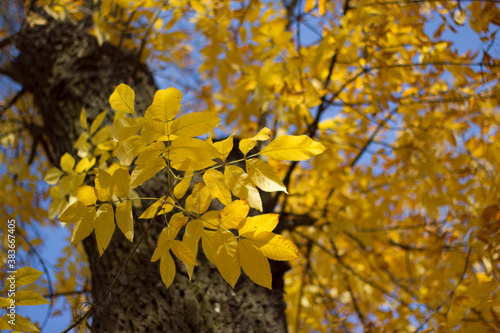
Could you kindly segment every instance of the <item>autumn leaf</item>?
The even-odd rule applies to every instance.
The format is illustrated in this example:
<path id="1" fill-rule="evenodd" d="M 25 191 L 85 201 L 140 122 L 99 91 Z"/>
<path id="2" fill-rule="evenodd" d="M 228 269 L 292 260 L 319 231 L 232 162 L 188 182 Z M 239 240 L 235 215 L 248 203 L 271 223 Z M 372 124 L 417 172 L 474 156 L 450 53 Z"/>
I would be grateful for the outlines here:
<path id="1" fill-rule="evenodd" d="M 128 86 L 124 84 L 121 84 L 117 86 L 109 99 L 109 102 L 112 108 L 117 112 L 130 113 L 135 114 L 134 104 L 135 96 L 135 92 Z"/>
<path id="2" fill-rule="evenodd" d="M 298 136 L 290 136 L 287 135 L 278 137 L 274 140 L 262 150 L 259 153 L 277 160 L 286 160 L 299 161 L 306 160 L 316 155 L 323 153 L 326 149 L 326 147 L 319 143 L 304 135 Z"/>

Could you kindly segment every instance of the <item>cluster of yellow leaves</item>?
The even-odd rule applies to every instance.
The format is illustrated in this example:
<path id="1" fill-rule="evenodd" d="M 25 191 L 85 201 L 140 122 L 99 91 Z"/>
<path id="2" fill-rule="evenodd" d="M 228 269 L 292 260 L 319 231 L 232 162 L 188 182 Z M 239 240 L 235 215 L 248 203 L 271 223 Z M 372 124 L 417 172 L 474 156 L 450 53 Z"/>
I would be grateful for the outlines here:
<path id="1" fill-rule="evenodd" d="M 29 306 L 46 304 L 50 302 L 42 297 L 38 292 L 31 290 L 19 290 L 19 288 L 30 284 L 37 280 L 42 273 L 30 267 L 19 268 L 15 273 L 8 274 L 7 276 L 4 289 L 1 294 L 5 294 L 9 297 L 0 297 L 0 309 L 4 309 L 7 313 L 2 317 L 0 319 L 0 330 L 13 330 L 19 332 L 39 332 L 40 330 L 26 318 L 16 313 L 15 309 L 19 306 Z M 15 311 L 9 311 L 12 307 Z"/>
<path id="2" fill-rule="evenodd" d="M 289 160 L 302 161 L 324 152 L 325 147 L 306 136 L 279 136 L 256 154 L 248 155 L 258 142 L 270 140 L 271 130 L 264 128 L 254 136 L 239 142 L 239 148 L 244 157 L 246 170 L 226 160 L 233 147 L 233 137 L 214 143 L 211 139 L 203 140 L 195 138 L 213 130 L 221 120 L 209 112 L 195 112 L 176 117 L 181 107 L 182 94 L 175 87 L 156 92 L 152 105 L 146 111 L 143 117 L 127 117 L 136 114 L 134 106 L 135 93 L 129 86 L 122 84 L 115 89 L 109 100 L 115 114 L 114 121 L 107 131 L 116 144 L 108 156 L 116 156 L 122 166 L 115 164 L 107 170 L 94 168 L 95 186 L 81 186 L 86 172 L 95 162 L 86 156 L 74 167 L 75 161 L 68 153 L 61 158 L 62 171 L 55 169 L 50 170 L 45 179 L 52 184 L 59 182 L 59 188 L 66 182 L 77 184 L 76 195 L 78 200 L 69 206 L 59 217 L 60 222 L 74 223 L 72 242 L 77 243 L 87 237 L 94 231 L 100 255 L 107 249 L 115 230 L 115 222 L 128 240 L 132 242 L 134 234 L 132 201 L 138 199 L 131 190 L 141 185 L 166 168 L 168 178 L 175 176 L 175 187 L 167 189 L 165 196 L 159 198 L 141 214 L 140 219 L 153 219 L 157 216 L 167 214 L 175 208 L 181 211 L 172 216 L 158 239 L 158 246 L 153 255 L 152 262 L 161 258 L 160 270 L 164 283 L 168 287 L 175 277 L 175 265 L 169 250 L 186 265 L 191 277 L 195 264 L 199 241 L 208 259 L 217 266 L 225 280 L 234 287 L 242 268 L 253 281 L 270 289 L 272 277 L 267 257 L 274 260 L 290 260 L 297 257 L 299 251 L 292 242 L 280 235 L 272 233 L 278 222 L 278 214 L 268 214 L 247 218 L 250 207 L 262 211 L 262 200 L 257 188 L 267 192 L 282 191 L 287 192 L 283 183 L 270 165 L 256 156 L 260 155 L 276 160 Z M 178 201 L 186 195 L 195 172 L 203 175 L 203 182 L 197 182 L 186 199 L 184 208 Z M 215 197 L 226 207 L 220 211 L 207 211 Z M 104 117 L 91 125 L 90 134 L 94 133 Z M 175 239 L 182 226 L 185 230 L 182 241 Z M 131 175 L 127 168 L 135 164 Z M 240 199 L 233 202 L 232 195 Z M 179 171 L 184 171 L 184 177 L 180 176 Z M 216 169 L 224 167 L 224 173 Z"/>
<path id="3" fill-rule="evenodd" d="M 440 330 L 482 331 L 500 327 L 498 289 L 494 283 L 500 278 L 498 229 L 499 177 L 499 120 L 498 57 L 493 54 L 500 8 L 492 1 L 452 2 L 401 2 L 370 0 L 338 2 L 308 0 L 300 2 L 222 1 L 149 1 L 103 0 L 94 17 L 96 37 L 130 49 L 146 41 L 143 57 L 162 61 L 160 66 L 197 67 L 200 84 L 190 90 L 197 97 L 196 110 L 207 111 L 250 136 L 264 123 L 273 125 L 278 133 L 307 133 L 317 112 L 324 106 L 316 136 L 330 149 L 311 163 L 311 169 L 295 169 L 282 215 L 305 215 L 316 220 L 316 225 L 294 229 L 292 236 L 304 256 L 293 263 L 287 278 L 287 315 L 292 331 L 337 329 L 347 331 L 375 325 L 376 329 L 415 331 L 414 324 L 432 318 L 428 326 Z M 215 161 L 224 161 L 232 147 L 232 138 L 215 143 L 182 137 L 176 138 L 169 120 L 119 117 L 113 125 L 113 137 L 119 141 L 116 155 L 122 165 L 132 165 L 136 159 L 136 183 L 148 180 L 157 169 L 175 167 L 184 173 L 171 192 L 155 202 L 144 215 L 152 218 L 160 206 L 160 214 L 171 211 L 184 194 L 197 167 L 209 165 L 200 184 L 194 186 L 198 197 L 190 197 L 186 228 L 194 228 L 194 221 L 214 197 L 227 206 L 233 195 L 257 209 L 263 206 L 256 187 L 285 191 L 269 172 L 258 171 L 270 166 L 274 174 L 285 174 L 287 165 L 250 157 L 243 168 L 230 164 L 218 170 Z M 483 52 L 465 51 L 449 37 L 462 25 L 469 25 L 483 44 Z M 194 141 L 204 157 L 192 156 L 183 167 L 182 154 L 191 150 Z M 239 145 L 244 154 L 249 153 L 252 142 Z M 176 254 L 180 247 L 172 243 L 163 246 Z M 268 165 L 257 170 L 252 167 L 263 162 Z M 171 232 L 183 221 L 180 215 Z M 291 11 L 284 6 L 300 3 Z M 105 165 L 98 166 L 111 174 Z M 167 15 L 155 16 L 160 10 Z"/>

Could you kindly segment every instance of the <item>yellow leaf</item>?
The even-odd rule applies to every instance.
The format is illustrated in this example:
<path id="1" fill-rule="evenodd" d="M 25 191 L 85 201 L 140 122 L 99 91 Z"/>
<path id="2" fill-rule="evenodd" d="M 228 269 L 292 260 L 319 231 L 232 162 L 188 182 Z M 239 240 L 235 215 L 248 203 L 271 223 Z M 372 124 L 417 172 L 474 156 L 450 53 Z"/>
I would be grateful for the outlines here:
<path id="1" fill-rule="evenodd" d="M 141 129 L 141 126 L 135 119 L 127 117 L 122 118 L 118 119 L 110 126 L 110 134 L 113 139 L 119 142 L 122 142 L 134 135 Z"/>
<path id="2" fill-rule="evenodd" d="M 15 296 L 16 306 L 28 306 L 45 304 L 50 303 L 49 301 L 44 298 L 39 294 L 34 291 L 22 290 L 20 291 L 16 291 Z"/>
<path id="3" fill-rule="evenodd" d="M 88 140 L 90 136 L 88 132 L 83 132 L 78 138 L 74 144 L 73 147 L 78 149 L 82 149 L 83 148 L 88 144 Z"/>
<path id="4" fill-rule="evenodd" d="M 160 90 L 155 93 L 154 99 L 152 104 L 147 110 L 145 114 L 145 119 L 149 119 L 154 117 L 164 122 L 173 119 L 179 111 L 181 107 L 180 103 L 182 98 L 182 93 L 178 89 L 172 88 L 168 88 L 164 90 Z"/>
<path id="5" fill-rule="evenodd" d="M 69 153 L 65 153 L 61 158 L 60 162 L 62 170 L 66 172 L 67 173 L 71 173 L 75 164 L 75 159 Z"/>
<path id="6" fill-rule="evenodd" d="M 113 177 L 114 189 L 115 195 L 119 198 L 127 198 L 130 190 L 131 177 L 127 170 L 126 170 L 122 168 L 118 168 L 113 174 L 112 179 Z"/>
<path id="7" fill-rule="evenodd" d="M 206 185 L 198 181 L 193 188 L 192 194 L 187 197 L 185 207 L 187 211 L 193 212 L 197 214 L 201 214 L 205 212 L 208 208 L 212 200 L 212 197 L 208 188 Z"/>
<path id="8" fill-rule="evenodd" d="M 255 147 L 257 141 L 265 141 L 269 139 L 270 138 L 271 130 L 266 127 L 264 127 L 260 132 L 253 137 L 246 139 L 241 140 L 239 144 L 239 148 L 242 153 L 246 156 L 247 153 Z"/>
<path id="9" fill-rule="evenodd" d="M 132 88 L 124 84 L 119 84 L 115 89 L 109 99 L 109 102 L 113 110 L 117 112 L 122 112 L 135 114 L 134 103 L 135 97 L 135 93 Z"/>
<path id="10" fill-rule="evenodd" d="M 175 263 L 170 254 L 166 253 L 161 259 L 160 266 L 160 272 L 162 280 L 166 287 L 167 288 L 171 285 L 175 277 L 176 272 L 176 268 Z"/>
<path id="11" fill-rule="evenodd" d="M 54 168 L 49 169 L 44 178 L 44 181 L 49 184 L 52 185 L 53 185 L 57 184 L 60 178 L 63 174 L 63 172 L 57 168 L 53 167 Z"/>
<path id="12" fill-rule="evenodd" d="M 316 155 L 323 153 L 326 149 L 322 144 L 313 140 L 306 135 L 294 136 L 285 135 L 279 137 L 274 140 L 259 153 L 277 160 L 286 160 L 299 161 L 306 160 Z"/>
<path id="13" fill-rule="evenodd" d="M 149 162 L 151 163 L 138 165 L 134 170 L 131 175 L 131 187 L 134 188 L 140 185 L 151 178 L 164 168 L 166 167 L 165 159 L 158 157 Z"/>
<path id="14" fill-rule="evenodd" d="M 162 198 L 158 200 L 141 214 L 138 219 L 149 219 L 154 217 L 164 197 L 162 197 Z M 169 212 L 173 209 L 174 201 L 171 197 L 168 197 L 164 204 L 163 204 L 161 209 L 158 213 L 158 216 L 165 214 Z"/>
<path id="15" fill-rule="evenodd" d="M 276 174 L 271 166 L 265 162 L 261 160 L 256 158 L 257 159 L 251 159 L 246 161 L 247 172 L 251 180 L 262 190 L 267 192 L 282 191 L 288 194 L 285 186 L 281 180 Z"/>
<path id="16" fill-rule="evenodd" d="M 316 0 L 306 0 L 305 3 L 304 12 L 308 12 L 312 10 L 315 6 Z"/>
<path id="17" fill-rule="evenodd" d="M 129 199 L 127 201 L 120 203 L 116 208 L 115 216 L 117 225 L 122 232 L 129 241 L 133 243 L 134 231 L 133 221 L 132 208 L 132 203 Z"/>
<path id="18" fill-rule="evenodd" d="M 224 140 L 217 142 L 213 144 L 215 148 L 219 151 L 222 156 L 221 158 L 224 162 L 232 150 L 233 148 L 233 137 L 231 134 L 231 136 Z"/>
<path id="19" fill-rule="evenodd" d="M 29 319 L 25 318 L 20 315 L 16 313 L 15 316 L 15 325 L 10 325 L 10 326 L 12 330 L 13 328 L 14 332 L 38 332 L 40 331 L 35 325 L 31 323 Z M 7 321 L 11 320 L 8 313 L 7 315 L 4 315 L 3 319 Z"/>
<path id="20" fill-rule="evenodd" d="M 179 229 L 184 226 L 188 222 L 189 218 L 185 216 L 184 216 L 182 212 L 180 212 L 175 214 L 171 217 L 171 218 L 168 223 L 169 227 L 175 229 Z"/>
<path id="21" fill-rule="evenodd" d="M 86 205 L 81 201 L 77 201 L 74 203 L 65 210 L 58 218 L 59 221 L 67 223 L 75 223 L 81 220 L 83 217 L 88 211 L 88 209 Z"/>
<path id="22" fill-rule="evenodd" d="M 184 175 L 184 177 L 175 187 L 173 192 L 175 197 L 175 198 L 180 199 L 184 196 L 186 192 L 189 188 L 192 178 L 193 172 L 193 170 L 187 170 Z"/>
<path id="23" fill-rule="evenodd" d="M 213 239 L 215 232 L 216 231 L 208 230 L 204 229 L 202 235 L 202 245 L 203 251 L 205 255 L 210 262 L 215 265 L 214 256 L 214 252 Z"/>
<path id="24" fill-rule="evenodd" d="M 238 252 L 241 266 L 250 279 L 257 284 L 272 290 L 272 276 L 270 266 L 268 260 L 257 248 L 252 242 L 246 239 L 240 239 L 238 245 Z"/>
<path id="25" fill-rule="evenodd" d="M 271 232 L 264 231 L 255 235 L 250 241 L 254 243 L 265 256 L 271 259 L 284 261 L 285 260 L 293 260 L 299 256 L 300 252 L 294 243 L 286 238 L 280 235 L 275 234 Z"/>
<path id="26" fill-rule="evenodd" d="M 168 252 L 170 250 L 171 240 L 170 234 L 171 234 L 173 229 L 169 227 L 165 227 L 161 232 L 157 242 L 157 246 L 152 256 L 151 261 L 152 262 L 154 262 L 158 260 L 158 259 L 166 254 L 169 255 Z"/>
<path id="27" fill-rule="evenodd" d="M 237 200 L 232 202 L 228 205 L 220 212 L 219 217 L 219 223 L 221 228 L 226 229 L 234 229 L 238 228 L 239 223 L 246 217 L 249 211 L 249 206 L 247 202 L 243 200 Z"/>
<path id="28" fill-rule="evenodd" d="M 17 269 L 17 273 L 15 275 L 15 282 L 16 288 L 33 283 L 35 281 L 42 275 L 42 272 L 30 267 L 22 267 L 24 268 Z M 6 284 L 5 290 L 7 290 L 7 281 Z"/>
<path id="29" fill-rule="evenodd" d="M 274 230 L 277 225 L 279 221 L 279 215 L 271 213 L 272 214 L 265 214 L 246 218 L 243 224 L 239 230 L 239 235 L 243 237 L 252 238 L 261 232 L 270 232 Z"/>
<path id="30" fill-rule="evenodd" d="M 10 298 L 6 298 L 0 297 L 0 308 L 2 308 L 7 307 L 10 303 L 11 305 L 11 300 Z M 11 280 L 7 280 L 7 285 L 5 289 L 7 290 L 9 289 L 10 281 Z"/>
<path id="31" fill-rule="evenodd" d="M 152 119 L 148 119 L 143 122 L 143 127 L 141 131 L 142 138 L 148 145 L 159 139 L 165 136 L 168 141 L 168 137 L 166 137 L 166 127 L 165 122 L 159 119 L 153 118 Z"/>
<path id="32" fill-rule="evenodd" d="M 109 204 L 105 204 L 100 206 L 97 212 L 97 215 L 95 219 L 95 234 L 97 242 L 97 246 L 99 251 L 100 257 L 107 248 L 110 242 L 115 230 L 114 214 L 113 207 Z"/>
<path id="33" fill-rule="evenodd" d="M 85 214 L 81 220 L 76 222 L 73 232 L 71 240 L 72 243 L 77 243 L 81 241 L 90 235 L 94 229 L 95 225 L 96 211 L 94 206 L 89 212 Z"/>
<path id="34" fill-rule="evenodd" d="M 219 224 L 219 216 L 220 212 L 218 211 L 208 211 L 202 215 L 200 219 L 202 220 L 205 227 L 205 228 L 216 229 L 218 228 Z"/>
<path id="35" fill-rule="evenodd" d="M 146 145 L 140 138 L 136 137 L 128 140 L 122 143 L 119 149 L 117 150 L 116 155 L 118 159 L 122 165 L 130 165 L 135 157 L 145 149 Z"/>
<path id="36" fill-rule="evenodd" d="M 241 273 L 239 258 L 237 253 L 238 243 L 236 236 L 229 231 L 225 231 L 217 230 L 213 237 L 213 252 L 214 262 L 222 276 L 233 288 L 237 281 Z"/>
<path id="37" fill-rule="evenodd" d="M 11 329 L 11 327 L 8 323 L 8 319 L 9 321 L 10 319 L 8 316 L 6 319 L 2 318 L 0 318 L 0 330 L 6 330 Z M 6 314 L 5 316 L 7 316 Z"/>
<path id="38" fill-rule="evenodd" d="M 93 206 L 96 204 L 97 198 L 94 187 L 89 186 L 82 186 L 78 188 L 77 193 L 78 200 L 80 201 L 87 206 Z"/>
<path id="39" fill-rule="evenodd" d="M 262 202 L 259 191 L 257 189 L 250 179 L 250 177 L 240 168 L 236 166 L 232 165 L 227 165 L 224 174 L 227 178 L 227 182 L 232 192 L 235 196 L 239 198 L 247 201 L 251 207 L 256 209 L 262 212 Z"/>
<path id="40" fill-rule="evenodd" d="M 98 168 L 94 168 L 95 182 L 95 190 L 97 197 L 100 201 L 107 201 L 111 200 L 113 193 L 114 184 L 112 176 L 107 172 Z"/>
<path id="41" fill-rule="evenodd" d="M 90 160 L 86 157 L 79 161 L 75 167 L 75 172 L 78 173 L 84 173 L 88 171 L 95 163 L 96 160 L 95 157 Z"/>
<path id="42" fill-rule="evenodd" d="M 135 162 L 135 164 L 149 164 L 152 160 L 161 156 L 166 150 L 165 144 L 163 142 L 159 141 L 160 142 L 155 142 L 145 147 L 137 158 Z"/>
<path id="43" fill-rule="evenodd" d="M 206 171 L 203 175 L 203 179 L 209 190 L 211 194 L 215 197 L 219 199 L 222 204 L 227 205 L 231 203 L 231 194 L 226 179 L 222 173 L 213 169 L 211 169 Z"/>
<path id="44" fill-rule="evenodd" d="M 197 220 L 193 220 L 188 223 L 185 230 L 183 237 L 183 241 L 196 258 L 198 250 L 198 245 L 203 232 L 203 222 L 198 219 Z M 194 265 L 184 262 L 185 265 L 188 272 L 189 278 L 191 279 L 194 267 Z"/>
<path id="45" fill-rule="evenodd" d="M 171 161 L 171 166 L 179 170 L 185 161 L 202 162 L 202 168 L 208 167 L 216 163 L 211 160 L 222 157 L 221 155 L 213 145 L 208 142 L 199 139 L 191 138 L 179 138 L 173 141 L 169 149 L 168 157 Z"/>
<path id="46" fill-rule="evenodd" d="M 103 121 L 106 116 L 107 111 L 103 111 L 95 118 L 91 125 L 90 130 L 90 134 L 93 135 L 97 130 L 99 128 Z"/>
<path id="47" fill-rule="evenodd" d="M 86 109 L 84 108 L 82 108 L 80 115 L 80 124 L 83 129 L 87 131 L 88 131 L 88 127 L 87 118 Z"/>
<path id="48" fill-rule="evenodd" d="M 219 118 L 208 112 L 194 112 L 182 116 L 174 120 L 169 126 L 169 133 L 167 130 L 167 136 L 172 134 L 181 137 L 194 137 L 199 136 L 205 134 L 213 129 L 220 122 Z"/>
<path id="49" fill-rule="evenodd" d="M 183 262 L 189 264 L 193 265 L 197 265 L 196 258 L 192 251 L 190 250 L 186 244 L 182 242 L 177 240 L 173 240 L 171 243 L 171 249 L 175 256 Z"/>
<path id="50" fill-rule="evenodd" d="M 318 11 L 319 15 L 324 15 L 325 13 L 325 6 L 326 0 L 318 0 Z"/>

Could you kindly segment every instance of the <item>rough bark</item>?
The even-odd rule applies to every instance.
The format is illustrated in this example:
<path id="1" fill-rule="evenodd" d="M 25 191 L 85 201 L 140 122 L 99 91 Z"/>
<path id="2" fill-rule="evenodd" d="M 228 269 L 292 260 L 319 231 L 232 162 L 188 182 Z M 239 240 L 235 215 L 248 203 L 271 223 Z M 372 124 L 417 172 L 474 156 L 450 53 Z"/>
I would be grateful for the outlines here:
<path id="1" fill-rule="evenodd" d="M 283 267 L 275 265 L 274 281 L 278 288 L 271 291 L 256 285 L 245 276 L 241 277 L 234 290 L 223 280 L 216 268 L 201 255 L 193 278 L 190 282 L 183 266 L 177 262 L 177 275 L 173 285 L 167 290 L 160 279 L 158 263 L 151 263 L 150 258 L 163 223 L 156 222 L 130 263 L 108 299 L 97 306 L 92 318 L 93 331 L 99 332 L 285 332 L 286 326 L 282 286 Z M 16 43 L 20 55 L 11 66 L 22 87 L 33 94 L 35 104 L 44 121 L 44 133 L 56 158 L 69 151 L 78 135 L 78 119 L 82 106 L 87 109 L 89 121 L 101 111 L 109 108 L 108 99 L 115 86 L 121 83 L 129 84 L 136 91 L 136 108 L 143 111 L 150 104 L 156 88 L 152 74 L 145 65 L 140 65 L 133 78 L 136 56 L 108 45 L 99 46 L 94 38 L 87 34 L 87 27 L 84 22 L 77 24 L 50 20 L 48 25 L 35 27 L 23 26 Z M 83 242 L 89 259 L 92 276 L 92 297 L 94 302 L 104 294 L 133 247 L 117 230 L 105 254 L 100 258 L 92 236 Z M 163 181 L 148 182 L 143 194 L 162 195 L 166 186 Z M 145 227 L 144 220 L 136 220 L 136 243 Z"/>

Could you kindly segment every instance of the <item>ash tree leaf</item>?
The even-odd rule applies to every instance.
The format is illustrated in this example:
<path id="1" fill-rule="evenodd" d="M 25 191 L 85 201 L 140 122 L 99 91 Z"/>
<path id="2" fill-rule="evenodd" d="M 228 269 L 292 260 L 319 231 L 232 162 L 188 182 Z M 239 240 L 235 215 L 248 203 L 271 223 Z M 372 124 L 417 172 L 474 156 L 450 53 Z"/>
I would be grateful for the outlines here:
<path id="1" fill-rule="evenodd" d="M 161 157 L 157 157 L 146 164 L 142 164 L 138 165 L 133 171 L 131 175 L 131 187 L 134 188 L 140 185 L 151 178 L 164 168 L 166 167 L 165 160 Z"/>
<path id="2" fill-rule="evenodd" d="M 92 207 L 82 218 L 81 220 L 77 221 L 74 227 L 72 236 L 71 241 L 73 243 L 77 243 L 81 241 L 90 235 L 94 229 L 95 225 L 96 211 L 95 207 Z"/>
<path id="3" fill-rule="evenodd" d="M 231 134 L 231 136 L 224 140 L 217 142 L 213 144 L 215 148 L 219 151 L 222 156 L 221 158 L 224 162 L 232 150 L 233 148 L 233 137 Z"/>
<path id="4" fill-rule="evenodd" d="M 110 201 L 113 194 L 114 183 L 111 175 L 107 172 L 98 168 L 94 168 L 95 182 L 95 190 L 97 197 L 100 201 Z"/>
<path id="5" fill-rule="evenodd" d="M 88 213 L 88 207 L 81 201 L 77 201 L 74 203 L 65 210 L 58 218 L 59 221 L 67 223 L 74 223 L 80 221 L 83 217 L 84 215 Z"/>
<path id="6" fill-rule="evenodd" d="M 38 293 L 34 291 L 26 290 L 19 290 L 21 291 L 16 291 L 15 296 L 16 306 L 29 306 L 45 304 L 50 303 L 48 300 L 43 297 Z"/>
<path id="7" fill-rule="evenodd" d="M 40 330 L 28 319 L 16 313 L 15 316 L 15 325 L 10 325 L 10 328 L 16 332 L 39 332 Z M 6 313 L 3 318 L 4 320 L 9 321 L 10 319 Z"/>
<path id="8" fill-rule="evenodd" d="M 263 231 L 254 236 L 250 241 L 257 246 L 262 253 L 267 257 L 274 260 L 283 261 L 293 260 L 299 256 L 300 252 L 294 243 L 285 237 L 271 232 Z"/>
<path id="9" fill-rule="evenodd" d="M 0 330 L 6 330 L 11 329 L 11 327 L 8 323 L 8 320 L 10 320 L 10 318 L 5 316 L 8 316 L 6 315 L 2 318 L 0 318 Z M 6 307 L 8 305 L 7 303 Z M 10 305 L 10 302 L 9 303 Z M 4 319 L 5 318 L 7 319 Z"/>
<path id="10" fill-rule="evenodd" d="M 221 231 L 220 229 L 213 235 L 213 254 L 214 262 L 219 271 L 224 279 L 234 288 L 235 285 L 241 273 L 239 258 L 237 253 L 238 245 L 238 241 L 235 235 L 229 231 Z"/>
<path id="11" fill-rule="evenodd" d="M 98 129 L 106 116 L 107 112 L 105 111 L 104 111 L 100 113 L 93 121 L 90 128 L 90 134 L 93 135 Z"/>
<path id="12" fill-rule="evenodd" d="M 238 231 L 239 235 L 243 237 L 252 238 L 257 235 L 261 232 L 272 232 L 276 227 L 279 221 L 279 215 L 272 213 L 270 214 L 265 214 L 251 217 L 247 217 L 243 222 Z"/>
<path id="13" fill-rule="evenodd" d="M 260 211 L 263 209 L 260 194 L 254 183 L 251 180 L 247 173 L 245 173 L 243 169 L 233 165 L 228 165 L 225 169 L 224 174 L 227 179 L 228 184 L 233 194 L 240 199 L 246 200 L 251 207 L 256 209 Z"/>
<path id="14" fill-rule="evenodd" d="M 170 87 L 166 89 L 157 91 L 154 97 L 153 102 L 150 107 L 146 110 L 145 119 L 156 118 L 164 122 L 171 120 L 176 116 L 179 111 L 181 107 L 180 103 L 182 98 L 182 93 L 178 89 Z"/>
<path id="15" fill-rule="evenodd" d="M 17 269 L 15 285 L 16 285 L 16 288 L 33 283 L 35 281 L 43 274 L 39 271 L 33 268 L 28 266 L 29 267 L 25 267 L 18 269 Z M 5 289 L 7 290 L 7 283 L 6 281 Z"/>
<path id="16" fill-rule="evenodd" d="M 239 144 L 239 148 L 242 153 L 246 156 L 248 152 L 254 148 L 258 140 L 259 141 L 265 141 L 269 139 L 270 139 L 271 130 L 266 127 L 264 127 L 261 131 L 253 137 L 246 139 L 241 140 Z"/>
<path id="17" fill-rule="evenodd" d="M 162 197 L 144 211 L 139 217 L 139 219 L 149 219 L 154 217 L 164 197 Z M 173 209 L 175 201 L 170 197 L 169 196 L 163 204 L 162 207 L 158 213 L 158 216 L 165 214 L 169 212 Z"/>
<path id="18" fill-rule="evenodd" d="M 257 158 L 246 161 L 247 172 L 251 180 L 262 190 L 267 192 L 282 191 L 288 194 L 285 186 L 281 180 L 276 174 L 271 166 L 265 162 Z"/>
<path id="19" fill-rule="evenodd" d="M 133 218 L 132 211 L 132 201 L 128 200 L 117 205 L 115 215 L 116 222 L 119 228 L 127 239 L 131 242 L 133 242 L 134 234 Z"/>
<path id="20" fill-rule="evenodd" d="M 95 206 L 97 199 L 96 193 L 94 188 L 90 186 L 82 186 L 78 188 L 77 193 L 78 200 L 80 201 L 87 206 Z"/>
<path id="21" fill-rule="evenodd" d="M 164 256 L 162 256 L 160 263 L 160 272 L 162 280 L 165 285 L 167 289 L 172 283 L 175 277 L 176 272 L 176 268 L 175 263 L 171 255 L 167 252 Z"/>
<path id="22" fill-rule="evenodd" d="M 215 265 L 213 240 L 215 233 L 215 231 L 206 229 L 203 229 L 202 236 L 202 245 L 203 251 L 205 255 L 210 262 Z"/>
<path id="23" fill-rule="evenodd" d="M 180 199 L 183 197 L 189 188 L 192 179 L 193 174 L 193 170 L 187 170 L 184 175 L 183 179 L 176 185 L 173 192 L 175 197 L 175 198 Z"/>
<path id="24" fill-rule="evenodd" d="M 62 170 L 67 173 L 72 173 L 73 169 L 75 165 L 75 159 L 69 153 L 65 153 L 61 158 L 60 163 Z"/>
<path id="25" fill-rule="evenodd" d="M 301 161 L 306 160 L 316 155 L 323 153 L 327 148 L 321 144 L 304 135 L 297 136 L 285 135 L 275 139 L 259 153 L 261 154 L 277 160 L 282 160 Z"/>
<path id="26" fill-rule="evenodd" d="M 127 198 L 130 191 L 131 177 L 129 173 L 126 169 L 120 168 L 113 173 L 114 193 L 117 197 L 122 199 Z"/>
<path id="27" fill-rule="evenodd" d="M 119 84 L 115 89 L 109 99 L 109 102 L 112 108 L 117 112 L 130 113 L 135 115 L 134 100 L 135 102 L 135 93 L 133 89 L 127 85 L 123 84 Z"/>
<path id="28" fill-rule="evenodd" d="M 203 223 L 200 219 L 196 219 L 189 222 L 186 226 L 185 231 L 183 237 L 183 243 L 185 243 L 189 249 L 194 255 L 196 259 L 198 249 L 198 245 L 203 233 Z M 185 265 L 188 272 L 189 278 L 191 279 L 194 268 L 195 265 L 188 263 L 184 262 L 184 266 Z"/>
<path id="29" fill-rule="evenodd" d="M 206 171 L 203 175 L 203 179 L 209 190 L 212 195 L 218 199 L 222 204 L 227 205 L 231 203 L 231 194 L 226 179 L 223 174 L 219 171 L 212 169 Z"/>
<path id="30" fill-rule="evenodd" d="M 50 185 L 56 185 L 61 177 L 64 173 L 62 171 L 57 168 L 53 167 L 54 168 L 49 169 L 44 178 L 44 181 Z"/>
<path id="31" fill-rule="evenodd" d="M 137 133 L 141 129 L 141 125 L 134 119 L 129 117 L 124 117 L 118 119 L 114 121 L 110 128 L 110 132 L 111 138 L 119 142 L 122 142 L 126 140 Z"/>
<path id="32" fill-rule="evenodd" d="M 248 203 L 244 200 L 237 200 L 232 202 L 223 209 L 219 214 L 218 221 L 219 219 L 219 227 L 225 229 L 236 229 L 241 221 L 247 216 L 249 211 L 249 207 Z"/>
<path id="33" fill-rule="evenodd" d="M 171 249 L 175 256 L 183 262 L 189 264 L 193 265 L 197 265 L 196 258 L 192 251 L 189 248 L 186 244 L 182 242 L 177 240 L 173 240 L 171 243 Z"/>
<path id="34" fill-rule="evenodd" d="M 95 232 L 97 244 L 100 256 L 101 256 L 107 248 L 110 242 L 115 230 L 114 214 L 113 207 L 109 204 L 105 204 L 99 207 L 95 220 Z"/>
<path id="35" fill-rule="evenodd" d="M 260 285 L 269 289 L 272 289 L 272 276 L 269 261 L 258 249 L 250 240 L 244 239 L 240 239 L 238 245 L 238 252 L 241 266 L 250 279 L 259 285 Z"/>
<path id="36" fill-rule="evenodd" d="M 192 194 L 187 197 L 185 207 L 187 211 L 193 212 L 197 214 L 201 214 L 205 212 L 208 208 L 213 198 L 207 186 L 201 182 L 197 182 L 193 188 Z"/>
<path id="37" fill-rule="evenodd" d="M 222 157 L 217 149 L 209 142 L 194 138 L 178 138 L 172 142 L 169 148 L 168 157 L 170 159 L 172 167 L 179 170 L 198 169 L 202 169 L 214 165 L 215 163 L 214 159 Z"/>
<path id="38" fill-rule="evenodd" d="M 167 135 L 175 135 L 181 137 L 194 137 L 199 136 L 205 134 L 209 132 L 220 122 L 220 118 L 208 112 L 194 112 L 182 116 L 174 120 L 168 127 Z"/>
<path id="39" fill-rule="evenodd" d="M 82 108 L 80 115 L 80 123 L 81 127 L 85 130 L 88 131 L 87 115 L 86 110 L 85 108 Z"/>
<path id="40" fill-rule="evenodd" d="M 130 165 L 135 157 L 139 154 L 146 148 L 146 144 L 141 138 L 137 137 L 133 137 L 122 143 L 119 148 L 116 152 L 116 155 L 122 166 L 123 165 Z"/>

